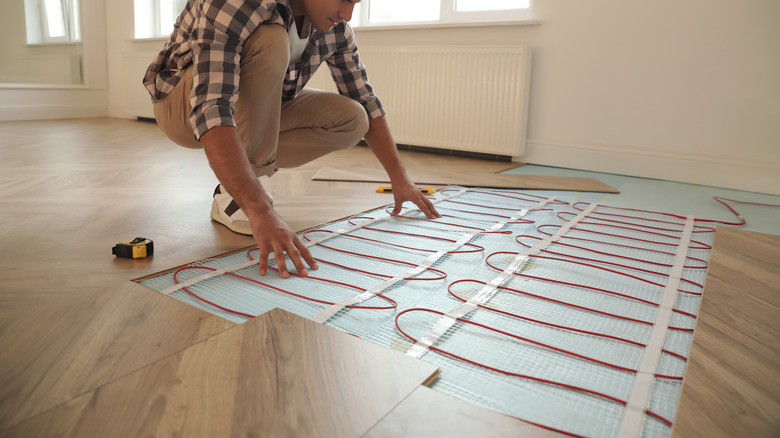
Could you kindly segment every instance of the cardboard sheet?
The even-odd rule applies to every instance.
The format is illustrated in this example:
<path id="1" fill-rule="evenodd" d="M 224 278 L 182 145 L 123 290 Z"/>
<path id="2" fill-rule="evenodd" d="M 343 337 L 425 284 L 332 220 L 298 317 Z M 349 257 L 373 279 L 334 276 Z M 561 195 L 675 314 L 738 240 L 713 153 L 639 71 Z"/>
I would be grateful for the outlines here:
<path id="1" fill-rule="evenodd" d="M 456 185 L 470 187 L 477 187 L 546 190 L 577 191 L 612 193 L 619 193 L 619 190 L 592 178 L 566 177 L 530 175 L 512 175 L 493 173 L 473 173 L 445 171 L 408 169 L 409 176 L 417 185 L 432 185 L 437 186 Z M 321 181 L 341 181 L 386 183 L 390 182 L 386 173 L 382 169 L 362 168 L 346 168 L 322 167 L 311 179 Z"/>

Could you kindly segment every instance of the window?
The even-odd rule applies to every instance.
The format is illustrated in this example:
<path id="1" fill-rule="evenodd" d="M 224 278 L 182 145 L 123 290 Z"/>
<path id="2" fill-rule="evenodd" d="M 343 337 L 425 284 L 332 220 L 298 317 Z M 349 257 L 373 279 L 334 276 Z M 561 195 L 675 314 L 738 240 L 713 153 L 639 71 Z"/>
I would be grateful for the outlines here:
<path id="1" fill-rule="evenodd" d="M 135 35 L 136 39 L 149 38 L 166 37 L 170 35 L 173 30 L 173 26 L 176 20 L 185 7 L 187 0 L 134 0 Z"/>
<path id="2" fill-rule="evenodd" d="M 453 23 L 516 21 L 531 20 L 531 0 L 363 0 L 356 4 L 351 22 L 354 27 L 382 26 L 416 24 Z M 186 5 L 186 0 L 134 0 L 135 39 L 167 37 L 172 32 L 174 22 Z M 36 0 L 41 1 L 76 1 L 74 0 Z"/>
<path id="3" fill-rule="evenodd" d="M 354 27 L 389 26 L 395 25 L 493 22 L 531 20 L 531 0 L 364 0 L 356 5 L 353 15 L 352 23 Z"/>
<path id="4" fill-rule="evenodd" d="M 77 42 L 81 40 L 79 20 L 79 0 L 24 0 L 28 44 L 43 44 Z"/>

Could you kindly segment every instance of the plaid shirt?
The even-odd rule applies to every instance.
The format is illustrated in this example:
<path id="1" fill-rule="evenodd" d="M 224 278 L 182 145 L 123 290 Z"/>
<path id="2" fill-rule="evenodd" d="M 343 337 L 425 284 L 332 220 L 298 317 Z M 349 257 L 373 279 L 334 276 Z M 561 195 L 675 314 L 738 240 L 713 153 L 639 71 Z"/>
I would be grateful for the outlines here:
<path id="1" fill-rule="evenodd" d="M 294 18 L 287 0 L 190 0 L 175 24 L 170 39 L 148 68 L 143 81 L 154 103 L 164 99 L 173 89 L 189 65 L 194 63 L 192 92 L 190 98 L 192 109 L 189 118 L 197 139 L 211 128 L 217 126 L 235 126 L 233 115 L 239 90 L 240 61 L 243 44 L 259 25 L 278 24 L 289 30 Z M 314 30 L 299 63 L 288 66 L 283 86 L 283 103 L 292 100 L 308 81 L 323 61 L 328 64 L 340 94 L 348 96 L 364 106 L 370 119 L 383 115 L 385 111 L 368 81 L 365 68 L 360 60 L 352 28 L 343 21 L 325 34 Z"/>

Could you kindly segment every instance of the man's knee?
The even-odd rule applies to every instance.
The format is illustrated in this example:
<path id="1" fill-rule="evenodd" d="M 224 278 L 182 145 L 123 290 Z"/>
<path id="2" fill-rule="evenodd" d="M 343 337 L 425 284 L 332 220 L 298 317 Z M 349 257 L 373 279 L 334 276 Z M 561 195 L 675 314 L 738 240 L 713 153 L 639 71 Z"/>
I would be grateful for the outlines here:
<path id="1" fill-rule="evenodd" d="M 357 138 L 356 143 L 362 139 L 369 129 L 369 119 L 365 108 L 359 103 L 351 99 L 348 99 L 349 103 L 345 108 L 347 111 L 352 122 L 350 124 L 350 131 L 354 132 Z"/>
<path id="2" fill-rule="evenodd" d="M 167 137 L 178 145 L 189 148 L 202 148 L 200 142 L 196 140 L 189 119 L 190 108 L 189 101 L 189 96 L 192 85 L 192 66 L 190 66 L 172 92 L 162 100 L 153 105 L 153 112 L 156 120 L 159 127 Z"/>

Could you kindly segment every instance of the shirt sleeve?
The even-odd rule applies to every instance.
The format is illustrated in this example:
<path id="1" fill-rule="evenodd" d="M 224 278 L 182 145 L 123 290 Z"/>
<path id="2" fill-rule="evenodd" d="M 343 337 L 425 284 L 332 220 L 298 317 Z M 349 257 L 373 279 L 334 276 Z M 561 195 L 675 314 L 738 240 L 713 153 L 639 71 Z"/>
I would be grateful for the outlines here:
<path id="1" fill-rule="evenodd" d="M 240 60 L 244 42 L 260 24 L 274 19 L 271 8 L 276 3 L 264 1 L 253 6 L 247 2 L 235 0 L 212 0 L 205 2 L 196 20 L 190 41 L 190 48 L 193 59 L 193 85 L 190 97 L 191 110 L 189 119 L 197 139 L 210 129 L 217 126 L 236 126 L 233 117 L 239 90 Z"/>
<path id="2" fill-rule="evenodd" d="M 369 82 L 365 66 L 361 62 L 353 31 L 348 24 L 344 23 L 345 29 L 345 40 L 340 43 L 333 55 L 326 60 L 329 66 L 332 75 L 340 94 L 347 96 L 361 103 L 367 111 L 369 120 L 387 114 Z"/>
<path id="3" fill-rule="evenodd" d="M 202 35 L 192 42 L 192 49 L 194 57 L 193 73 L 193 86 L 190 97 L 190 102 L 192 109 L 189 115 L 189 119 L 197 138 L 212 128 L 218 126 L 235 126 L 233 115 L 238 94 L 238 82 L 240 71 L 240 52 L 238 44 L 229 40 L 226 36 L 213 34 L 205 30 L 201 30 Z"/>

